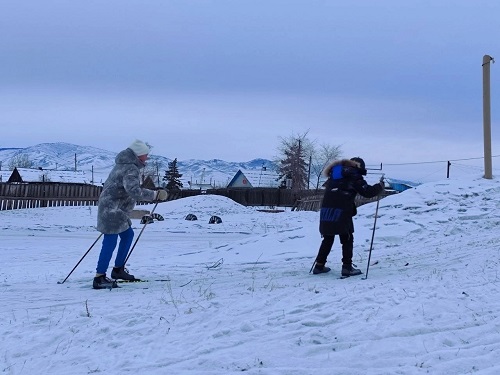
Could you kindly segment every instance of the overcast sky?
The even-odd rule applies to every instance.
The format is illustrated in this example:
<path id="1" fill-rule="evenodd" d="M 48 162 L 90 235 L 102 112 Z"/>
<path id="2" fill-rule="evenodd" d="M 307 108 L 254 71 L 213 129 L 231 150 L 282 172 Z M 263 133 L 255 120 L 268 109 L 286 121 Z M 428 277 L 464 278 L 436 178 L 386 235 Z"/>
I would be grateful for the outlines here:
<path id="1" fill-rule="evenodd" d="M 280 138 L 309 131 L 309 138 L 318 142 L 342 146 L 345 156 L 361 155 L 369 163 L 413 162 L 478 157 L 483 156 L 482 59 L 485 54 L 500 58 L 500 1 L 466 0 L 356 0 L 350 1 L 236 0 L 84 0 L 17 0 L 0 2 L 0 147 L 26 147 L 45 142 L 66 142 L 119 152 L 137 138 L 152 143 L 154 153 L 177 159 L 222 159 L 228 161 L 245 161 L 259 157 L 272 159 L 276 156 Z M 500 153 L 498 123 L 500 89 L 500 65 L 491 64 L 493 154 Z"/>

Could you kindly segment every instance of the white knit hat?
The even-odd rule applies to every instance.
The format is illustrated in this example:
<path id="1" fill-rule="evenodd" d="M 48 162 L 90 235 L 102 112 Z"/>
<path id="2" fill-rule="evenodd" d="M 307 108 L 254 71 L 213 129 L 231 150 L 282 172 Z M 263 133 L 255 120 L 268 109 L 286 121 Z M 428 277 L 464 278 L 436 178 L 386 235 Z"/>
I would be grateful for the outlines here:
<path id="1" fill-rule="evenodd" d="M 135 140 L 128 148 L 132 149 L 136 156 L 146 155 L 149 154 L 150 150 L 150 148 L 143 142 L 139 140 Z"/>

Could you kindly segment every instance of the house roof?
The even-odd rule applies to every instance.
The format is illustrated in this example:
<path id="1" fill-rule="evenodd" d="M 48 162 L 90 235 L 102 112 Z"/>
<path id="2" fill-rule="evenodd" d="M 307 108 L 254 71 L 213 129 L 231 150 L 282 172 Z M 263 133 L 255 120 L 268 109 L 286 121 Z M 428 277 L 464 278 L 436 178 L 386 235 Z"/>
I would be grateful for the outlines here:
<path id="1" fill-rule="evenodd" d="M 86 174 L 84 171 L 74 171 L 52 170 L 21 168 L 16 168 L 12 171 L 9 171 L 10 174 L 5 182 L 12 177 L 15 182 L 51 182 L 74 183 L 85 183 L 90 184 L 91 176 Z M 18 180 L 20 175 L 21 181 Z"/>
<path id="2" fill-rule="evenodd" d="M 262 169 L 252 170 L 242 170 L 240 169 L 229 183 L 228 187 L 234 186 L 236 182 L 243 178 L 249 183 L 249 187 L 279 187 L 280 182 L 279 179 L 279 175 L 275 171 Z"/>
<path id="3" fill-rule="evenodd" d="M 411 181 L 395 179 L 391 178 L 387 178 L 386 181 L 391 189 L 401 192 L 408 189 L 413 188 L 421 184 L 418 183 L 412 182 Z"/>

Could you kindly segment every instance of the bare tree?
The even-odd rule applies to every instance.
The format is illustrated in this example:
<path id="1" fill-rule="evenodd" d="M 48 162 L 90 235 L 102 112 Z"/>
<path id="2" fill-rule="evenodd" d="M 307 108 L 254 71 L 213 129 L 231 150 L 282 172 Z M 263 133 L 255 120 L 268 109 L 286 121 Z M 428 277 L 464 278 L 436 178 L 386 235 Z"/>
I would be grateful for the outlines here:
<path id="1" fill-rule="evenodd" d="M 161 186 L 161 179 L 160 172 L 164 167 L 163 163 L 151 152 L 154 147 L 150 143 L 146 141 L 145 144 L 150 148 L 150 152 L 148 160 L 144 168 L 141 173 L 141 181 L 143 184 L 145 180 L 149 178 L 156 186 Z"/>
<path id="2" fill-rule="evenodd" d="M 148 178 L 148 177 L 156 184 L 154 185 L 160 186 L 162 177 L 160 175 L 160 171 L 165 168 L 164 167 L 163 163 L 158 159 L 153 156 L 146 164 L 146 166 L 143 170 L 142 172 L 143 180 Z"/>
<path id="3" fill-rule="evenodd" d="M 22 153 L 16 155 L 10 159 L 8 166 L 10 170 L 14 170 L 14 168 L 31 168 L 33 167 L 33 163 L 29 158 L 27 154 L 22 154 Z"/>
<path id="4" fill-rule="evenodd" d="M 342 156 L 341 146 L 339 145 L 335 146 L 327 144 L 322 144 L 315 148 L 311 156 L 311 166 L 310 164 L 311 173 L 315 179 L 315 189 L 319 189 L 320 182 L 323 175 L 324 169 L 332 162 Z"/>

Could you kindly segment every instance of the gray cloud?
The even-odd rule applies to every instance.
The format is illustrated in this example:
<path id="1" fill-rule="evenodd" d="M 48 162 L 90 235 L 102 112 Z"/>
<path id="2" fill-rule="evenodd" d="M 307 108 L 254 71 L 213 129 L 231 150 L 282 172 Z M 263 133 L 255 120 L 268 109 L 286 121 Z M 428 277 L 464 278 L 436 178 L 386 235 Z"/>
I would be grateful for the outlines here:
<path id="1" fill-rule="evenodd" d="M 21 1 L 2 3 L 0 7 L 0 38 L 1 124 L 3 129 L 21 124 L 34 129 L 29 145 L 56 135 L 76 144 L 84 136 L 65 131 L 75 126 L 90 129 L 88 143 L 97 142 L 94 135 L 105 136 L 117 143 L 108 149 L 118 149 L 136 134 L 137 126 L 151 138 L 159 133 L 195 142 L 201 157 L 215 157 L 215 145 L 229 134 L 235 143 L 234 151 L 221 153 L 221 157 L 236 159 L 243 153 L 246 138 L 258 132 L 262 151 L 249 146 L 248 155 L 269 157 L 269 150 L 279 135 L 309 129 L 321 139 L 333 132 L 332 142 L 344 143 L 354 133 L 366 138 L 362 145 L 375 143 L 370 139 L 399 138 L 404 143 L 416 139 L 439 140 L 452 143 L 481 138 L 481 60 L 483 54 L 498 55 L 498 46 L 500 3 L 485 1 L 363 1 L 349 2 L 327 1 L 117 1 Z M 21 141 L 15 130 L 5 130 L 2 139 L 3 146 L 18 146 Z M 492 66 L 492 87 L 499 86 L 500 78 Z M 182 153 L 170 147 L 166 157 Z M 499 100 L 493 95 L 493 109 Z"/>

